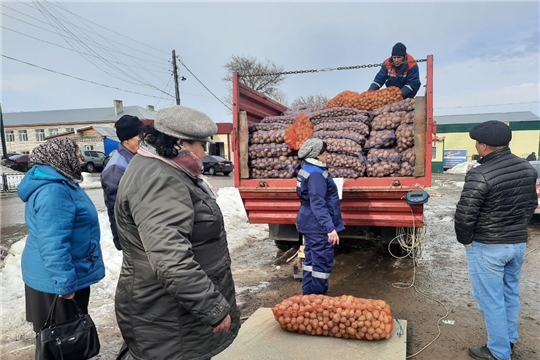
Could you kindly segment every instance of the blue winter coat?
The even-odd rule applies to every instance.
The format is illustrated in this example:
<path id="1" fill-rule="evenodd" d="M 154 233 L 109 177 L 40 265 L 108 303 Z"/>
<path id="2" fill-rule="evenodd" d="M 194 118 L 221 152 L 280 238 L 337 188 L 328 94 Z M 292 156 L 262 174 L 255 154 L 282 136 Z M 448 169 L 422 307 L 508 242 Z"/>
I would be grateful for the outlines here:
<path id="1" fill-rule="evenodd" d="M 323 233 L 327 234 L 335 230 L 339 232 L 345 229 L 341 215 L 340 204 L 337 187 L 332 177 L 324 167 L 305 162 L 298 174 L 296 191 L 301 203 L 297 218 L 297 229 L 301 234 L 318 233 Z"/>
<path id="2" fill-rule="evenodd" d="M 112 155 L 101 175 L 101 180 L 104 196 L 105 206 L 106 204 L 114 244 L 117 249 L 121 251 L 121 246 L 118 237 L 117 227 L 115 218 L 114 209 L 119 184 L 128 164 L 134 156 L 134 154 L 124 146 L 120 144 Z"/>
<path id="3" fill-rule="evenodd" d="M 25 176 L 18 188 L 18 195 L 26 203 L 25 218 L 29 233 L 26 242 L 21 261 L 22 273 L 25 284 L 34 289 L 42 292 L 61 295 L 67 295 L 96 283 L 106 275 L 100 245 L 100 230 L 97 211 L 91 200 L 83 189 L 49 165 L 35 165 Z"/>
<path id="4" fill-rule="evenodd" d="M 414 98 L 420 88 L 421 84 L 419 77 L 419 71 L 417 63 L 412 56 L 407 54 L 406 58 L 406 62 L 398 67 L 395 67 L 391 62 L 391 58 L 386 59 L 380 69 L 368 90 L 379 90 L 384 84 L 386 87 L 395 86 L 401 89 L 402 93 L 404 99 L 409 98 Z"/>

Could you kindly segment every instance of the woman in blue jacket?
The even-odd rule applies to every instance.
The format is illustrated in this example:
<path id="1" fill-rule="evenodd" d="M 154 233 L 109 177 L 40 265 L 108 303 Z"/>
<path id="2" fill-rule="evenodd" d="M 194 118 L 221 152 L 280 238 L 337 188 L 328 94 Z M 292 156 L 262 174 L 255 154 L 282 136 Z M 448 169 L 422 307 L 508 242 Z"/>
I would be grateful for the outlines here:
<path id="1" fill-rule="evenodd" d="M 82 180 L 81 167 L 82 159 L 78 146 L 71 139 L 53 139 L 35 148 L 30 155 L 31 170 L 26 174 L 18 188 L 18 195 L 25 203 L 25 220 L 29 231 L 21 261 L 22 274 L 25 285 L 26 320 L 33 323 L 33 329 L 37 334 L 43 326 L 54 299 L 59 296 L 56 307 L 56 322 L 61 323 L 76 317 L 72 303 L 63 299 L 75 299 L 80 308 L 87 314 L 90 291 L 89 286 L 104 278 L 105 272 L 100 245 L 100 230 L 96 208 L 86 193 L 79 185 Z"/>
<path id="2" fill-rule="evenodd" d="M 327 147 L 323 139 L 311 138 L 304 143 L 297 154 L 300 159 L 304 159 L 304 163 L 298 174 L 296 191 L 301 203 L 297 218 L 297 230 L 303 235 L 305 248 L 305 259 L 303 267 L 303 273 L 302 290 L 304 295 L 311 294 L 328 294 L 328 280 L 333 267 L 334 251 L 334 245 L 339 244 L 339 237 L 337 233 L 345 229 L 342 219 L 337 187 L 326 167 Z"/>

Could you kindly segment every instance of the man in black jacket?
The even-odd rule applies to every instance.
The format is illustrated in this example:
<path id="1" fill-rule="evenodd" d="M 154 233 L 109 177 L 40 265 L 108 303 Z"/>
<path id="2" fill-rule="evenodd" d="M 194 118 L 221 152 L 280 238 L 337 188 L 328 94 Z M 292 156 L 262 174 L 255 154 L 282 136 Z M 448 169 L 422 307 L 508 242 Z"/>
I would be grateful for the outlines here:
<path id="1" fill-rule="evenodd" d="M 509 360 L 514 343 L 519 339 L 517 330 L 520 307 L 519 294 L 519 282 L 528 235 L 527 225 L 534 213 L 538 201 L 535 186 L 537 175 L 536 171 L 527 161 L 512 154 L 508 146 L 512 137 L 510 127 L 499 121 L 489 121 L 476 125 L 470 132 L 470 137 L 476 141 L 476 148 L 481 157 L 479 166 L 473 168 L 467 173 L 463 190 L 455 212 L 455 228 L 457 240 L 465 246 L 472 291 L 480 310 L 484 316 L 488 339 L 486 345 L 469 349 L 469 355 L 475 359 L 496 360 Z"/>

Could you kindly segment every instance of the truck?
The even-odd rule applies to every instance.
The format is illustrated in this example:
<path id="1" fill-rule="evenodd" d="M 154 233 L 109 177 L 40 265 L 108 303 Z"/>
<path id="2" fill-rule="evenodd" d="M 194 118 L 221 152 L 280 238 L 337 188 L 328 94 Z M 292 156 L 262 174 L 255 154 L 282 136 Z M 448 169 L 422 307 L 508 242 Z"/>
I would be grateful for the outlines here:
<path id="1" fill-rule="evenodd" d="M 398 242 L 393 241 L 398 234 L 403 234 L 403 230 L 414 233 L 424 227 L 424 204 L 420 202 L 408 201 L 411 194 L 421 193 L 423 188 L 431 186 L 432 176 L 431 164 L 432 158 L 432 143 L 435 139 L 436 125 L 433 119 L 433 56 L 429 55 L 426 59 L 418 60 L 427 62 L 427 72 L 424 96 L 417 96 L 415 100 L 414 121 L 414 137 L 416 160 L 414 175 L 409 177 L 365 177 L 353 179 L 344 179 L 342 187 L 341 210 L 346 230 L 340 234 L 340 238 L 366 240 L 377 242 L 386 247 L 393 253 L 403 251 Z M 269 239 L 274 241 L 278 248 L 285 250 L 300 243 L 301 237 L 296 230 L 295 222 L 300 203 L 296 193 L 296 178 L 284 179 L 269 178 L 265 179 L 250 179 L 248 164 L 248 125 L 258 123 L 267 116 L 280 116 L 287 107 L 243 84 L 238 73 L 233 73 L 233 126 L 232 135 L 234 154 L 234 183 L 239 192 L 249 223 L 269 225 Z"/>

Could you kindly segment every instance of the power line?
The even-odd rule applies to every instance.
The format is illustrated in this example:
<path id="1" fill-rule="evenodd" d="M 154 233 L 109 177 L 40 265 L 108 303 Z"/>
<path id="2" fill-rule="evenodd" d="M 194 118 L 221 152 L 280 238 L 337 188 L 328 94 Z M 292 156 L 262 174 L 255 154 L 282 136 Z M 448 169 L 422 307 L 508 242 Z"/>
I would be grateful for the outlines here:
<path id="1" fill-rule="evenodd" d="M 62 7 L 55 3 L 50 2 L 52 3 L 51 4 L 58 7 L 74 16 L 93 24 L 106 30 L 128 39 L 135 42 L 150 48 L 167 54 L 168 56 L 168 52 L 158 49 L 139 41 L 112 30 L 92 21 L 87 19 L 68 10 Z M 24 2 L 20 0 L 16 0 L 19 2 L 23 4 L 31 7 L 31 6 Z"/>
<path id="2" fill-rule="evenodd" d="M 168 92 L 170 87 L 171 89 L 172 87 L 172 82 L 173 76 L 171 72 L 171 77 L 170 75 L 169 80 L 165 88 L 165 91 Z M 158 100 L 155 105 L 155 107 L 158 107 L 158 105 L 162 99 L 163 95 L 163 93 Z M 172 65 L 171 66 L 172 68 Z"/>
<path id="3" fill-rule="evenodd" d="M 161 50 L 129 37 L 101 25 L 85 18 L 70 11 L 55 3 L 50 3 L 51 4 L 62 9 L 62 10 L 67 12 L 74 16 L 97 26 L 111 32 L 123 37 L 140 44 L 155 50 L 168 54 L 168 52 Z M 227 105 L 220 99 L 199 79 L 183 62 L 179 57 L 177 57 L 182 65 L 210 94 L 227 108 L 230 110 L 233 110 Z M 16 0 L 19 2 L 29 7 L 34 8 L 30 5 L 20 0 Z M 197 94 L 185 93 L 194 96 L 203 96 Z M 141 60 L 148 61 L 145 58 Z M 49 3 L 48 1 L 45 0 L 43 1 Z"/>
<path id="4" fill-rule="evenodd" d="M 57 32 L 64 40 L 70 46 L 75 49 L 76 47 L 72 44 L 68 38 L 61 33 L 60 30 L 49 21 L 45 13 L 45 12 L 51 17 L 53 21 L 57 22 L 63 30 L 67 33 L 71 34 L 73 39 L 95 55 L 100 60 L 104 59 L 97 54 L 94 50 L 89 47 L 80 40 L 78 39 L 76 35 L 71 32 L 54 16 L 44 8 L 42 10 L 42 4 L 33 0 L 32 0 L 37 8 L 49 23 Z M 83 56 L 86 60 L 100 70 L 113 77 L 124 82 L 136 85 L 140 85 L 140 84 L 125 80 L 121 78 L 115 74 L 111 73 L 104 69 L 94 62 L 84 56 Z M 127 76 L 132 79 L 137 80 L 132 77 Z M 147 86 L 147 84 L 143 84 Z"/>
<path id="5" fill-rule="evenodd" d="M 232 108 L 231 108 L 227 105 L 220 99 L 200 80 L 197 77 L 184 63 L 181 59 L 181 58 L 177 56 L 177 58 L 182 66 L 202 85 L 209 93 L 227 108 L 232 111 Z"/>
<path id="6" fill-rule="evenodd" d="M 154 98 L 158 98 L 158 96 L 151 95 L 132 91 L 120 88 L 115 87 L 108 85 L 85 79 L 74 76 L 64 73 L 46 68 L 21 60 L 1 54 L 2 57 L 18 62 L 34 67 L 50 72 L 65 76 L 71 78 L 101 86 L 121 91 L 135 94 Z"/>
<path id="7" fill-rule="evenodd" d="M 527 104 L 536 103 L 540 103 L 540 101 L 532 101 L 528 102 L 523 102 L 509 103 L 495 104 L 477 105 L 463 106 L 443 107 L 433 107 L 436 109 L 445 109 L 462 108 L 481 107 L 499 106 L 514 105 Z"/>
<path id="8" fill-rule="evenodd" d="M 163 61 L 159 62 L 127 54 L 119 49 L 114 48 L 110 48 L 94 42 L 93 46 L 115 52 L 131 58 L 136 59 L 150 63 L 154 65 L 154 66 L 161 65 L 166 61 L 158 57 L 157 58 Z M 47 29 L 25 21 L 7 14 L 3 13 L 3 15 L 9 17 L 13 19 L 27 24 L 54 34 L 58 34 L 57 32 Z M 34 20 L 47 25 L 54 27 L 48 22 L 43 21 L 37 18 L 14 9 L 7 6 L 3 4 L 3 7 L 7 8 L 13 11 L 33 19 Z M 117 41 L 109 39 L 109 40 L 126 47 L 150 56 L 155 57 L 154 55 L 149 54 L 145 52 L 129 46 Z M 26 3 L 22 3 L 33 9 L 37 9 L 32 6 Z"/>
<path id="9" fill-rule="evenodd" d="M 79 50 L 67 47 L 51 42 L 23 33 L 20 32 L 13 29 L 8 28 L 4 26 L 0 25 L 0 27 L 4 29 L 18 34 L 32 39 L 52 45 L 77 53 L 88 56 L 95 57 L 97 58 L 98 56 L 80 51 Z M 152 70 L 139 66 L 131 66 L 133 67 L 137 67 L 144 70 L 157 72 L 167 74 L 170 72 L 166 72 L 157 70 Z M 127 64 L 117 61 L 108 60 L 110 61 L 108 62 L 116 63 L 121 65 L 125 65 Z M 0 15 L 6 15 L 1 13 L 0 13 Z"/>
<path id="10" fill-rule="evenodd" d="M 139 79 L 136 78 L 121 68 L 111 63 L 96 52 L 66 26 L 69 24 L 73 25 L 70 21 L 64 18 L 66 25 L 65 25 L 40 2 L 34 1 L 36 7 L 48 21 L 46 14 L 62 28 L 62 30 L 71 35 L 75 40 L 81 46 L 94 54 L 107 66 L 111 67 L 116 73 L 112 73 L 106 70 L 86 57 L 86 60 L 101 70 L 113 77 L 125 82 L 137 85 L 143 85 L 157 90 L 161 92 L 164 91 L 148 82 L 147 80 L 138 75 Z M 60 33 L 59 29 L 54 25 L 49 22 L 51 26 L 57 30 L 59 35 L 63 37 L 66 42 L 71 46 L 75 48 L 64 35 Z M 115 74 L 119 72 L 119 74 L 138 82 L 134 83 L 123 79 Z M 82 33 L 80 34 L 88 40 L 94 42 L 86 34 Z M 138 74 L 132 70 L 135 75 Z"/>

